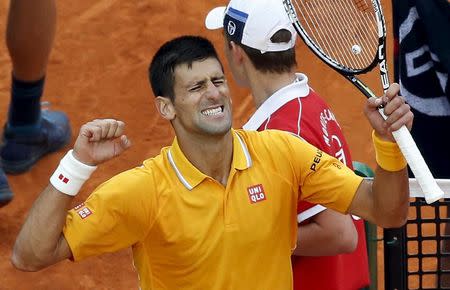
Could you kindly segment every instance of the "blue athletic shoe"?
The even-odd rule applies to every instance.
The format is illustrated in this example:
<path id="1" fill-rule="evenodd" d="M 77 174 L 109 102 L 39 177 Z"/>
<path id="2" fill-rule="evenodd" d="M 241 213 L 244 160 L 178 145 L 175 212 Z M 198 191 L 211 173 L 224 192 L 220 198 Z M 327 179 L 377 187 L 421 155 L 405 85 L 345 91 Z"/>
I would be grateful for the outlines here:
<path id="1" fill-rule="evenodd" d="M 9 203 L 13 198 L 13 194 L 9 186 L 6 175 L 5 174 L 1 168 L 0 169 L 0 207 L 1 207 Z"/>
<path id="2" fill-rule="evenodd" d="M 3 136 L 3 143 L 0 149 L 0 161 L 5 172 L 15 174 L 21 173 L 28 170 L 42 157 L 47 154 L 58 150 L 65 146 L 70 141 L 71 135 L 71 131 L 68 118 L 65 113 L 57 111 L 42 110 L 41 114 L 41 118 L 38 130 L 31 134 L 6 127 Z"/>

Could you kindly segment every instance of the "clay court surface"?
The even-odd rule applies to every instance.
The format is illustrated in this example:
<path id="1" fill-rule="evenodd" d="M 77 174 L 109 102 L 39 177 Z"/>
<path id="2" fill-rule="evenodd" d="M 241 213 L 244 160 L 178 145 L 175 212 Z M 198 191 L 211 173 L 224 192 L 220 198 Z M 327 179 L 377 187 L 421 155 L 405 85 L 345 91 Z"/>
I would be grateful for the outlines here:
<path id="1" fill-rule="evenodd" d="M 37 273 L 25 273 L 14 270 L 9 261 L 13 243 L 21 225 L 33 201 L 48 183 L 48 179 L 67 150 L 71 148 L 80 127 L 83 123 L 96 118 L 117 118 L 127 123 L 127 133 L 133 142 L 133 147 L 120 157 L 101 166 L 85 186 L 75 201 L 74 205 L 83 200 L 96 186 L 109 177 L 131 167 L 140 165 L 141 161 L 158 153 L 161 147 L 172 143 L 173 133 L 170 126 L 158 116 L 154 108 L 152 95 L 147 80 L 147 68 L 150 60 L 158 47 L 165 41 L 184 34 L 193 34 L 206 36 L 214 42 L 221 54 L 223 45 L 220 33 L 207 31 L 203 25 L 203 20 L 209 9 L 223 4 L 227 1 L 207 0 L 184 1 L 142 0 L 125 1 L 111 0 L 58 1 L 58 26 L 56 40 L 49 65 L 44 100 L 51 102 L 51 109 L 64 110 L 69 115 L 73 131 L 72 143 L 63 150 L 44 158 L 26 174 L 8 177 L 16 196 L 12 203 L 0 210 L 0 289 L 22 290 L 37 289 L 98 289 L 137 289 L 137 277 L 134 272 L 129 249 L 76 263 L 66 261 Z M 364 97 L 341 77 L 321 63 L 300 44 L 298 51 L 299 70 L 308 74 L 312 87 L 328 101 L 343 129 L 351 149 L 353 159 L 367 163 L 373 167 L 375 163 L 370 138 L 370 128 L 362 113 Z M 4 44 L 0 48 L 0 123 L 4 122 L 9 100 L 11 64 Z M 248 96 L 248 92 L 235 86 L 226 67 L 233 96 L 234 116 L 234 127 L 240 127 L 254 110 L 253 104 Z M 0 3 L 0 35 L 4 35 L 8 0 Z M 389 32 L 391 26 L 390 1 L 383 1 Z M 375 89 L 380 87 L 379 76 L 375 73 L 367 80 Z"/>

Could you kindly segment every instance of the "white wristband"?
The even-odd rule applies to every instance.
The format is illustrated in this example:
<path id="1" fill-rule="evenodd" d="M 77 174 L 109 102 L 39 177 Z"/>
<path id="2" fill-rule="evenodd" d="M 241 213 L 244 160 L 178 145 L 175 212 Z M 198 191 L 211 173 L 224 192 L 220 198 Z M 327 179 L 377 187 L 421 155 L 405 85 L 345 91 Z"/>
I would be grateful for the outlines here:
<path id="1" fill-rule="evenodd" d="M 73 150 L 69 150 L 60 162 L 58 167 L 53 174 L 50 179 L 50 183 L 59 191 L 68 195 L 73 196 L 77 195 L 77 194 L 86 180 L 88 180 L 91 175 L 97 168 L 97 166 L 93 166 L 87 165 L 77 160 L 73 155 Z"/>

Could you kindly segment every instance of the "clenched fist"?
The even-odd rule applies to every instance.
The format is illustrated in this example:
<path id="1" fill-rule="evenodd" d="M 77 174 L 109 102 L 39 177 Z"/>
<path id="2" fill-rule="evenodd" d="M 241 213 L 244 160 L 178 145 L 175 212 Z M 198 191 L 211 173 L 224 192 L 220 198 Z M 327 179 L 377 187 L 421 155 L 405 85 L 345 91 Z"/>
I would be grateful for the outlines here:
<path id="1" fill-rule="evenodd" d="M 124 122 L 112 119 L 97 119 L 83 125 L 80 130 L 79 134 L 75 143 L 73 151 L 74 157 L 81 162 L 85 164 L 95 166 L 119 155 L 131 146 L 131 142 L 124 133 L 125 124 Z"/>

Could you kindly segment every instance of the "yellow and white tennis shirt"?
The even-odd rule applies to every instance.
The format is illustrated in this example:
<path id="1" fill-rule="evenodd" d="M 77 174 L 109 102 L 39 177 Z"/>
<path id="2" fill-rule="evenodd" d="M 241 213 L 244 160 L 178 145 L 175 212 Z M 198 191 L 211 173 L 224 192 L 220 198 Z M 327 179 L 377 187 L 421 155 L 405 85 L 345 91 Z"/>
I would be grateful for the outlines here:
<path id="1" fill-rule="evenodd" d="M 233 158 L 228 183 L 226 187 L 201 172 L 190 163 L 179 148 L 176 138 L 170 147 L 163 148 L 159 155 L 145 161 L 142 167 L 129 170 L 114 177 L 97 188 L 83 204 L 69 212 L 64 230 L 65 235 L 76 261 L 91 256 L 132 246 L 135 266 L 138 271 L 141 289 L 194 289 L 241 290 L 256 289 L 261 290 L 292 289 L 291 252 L 296 243 L 296 205 L 299 197 L 308 201 L 318 203 L 345 213 L 349 206 L 362 179 L 338 161 L 307 143 L 285 132 L 270 130 L 261 132 L 233 130 Z"/>

